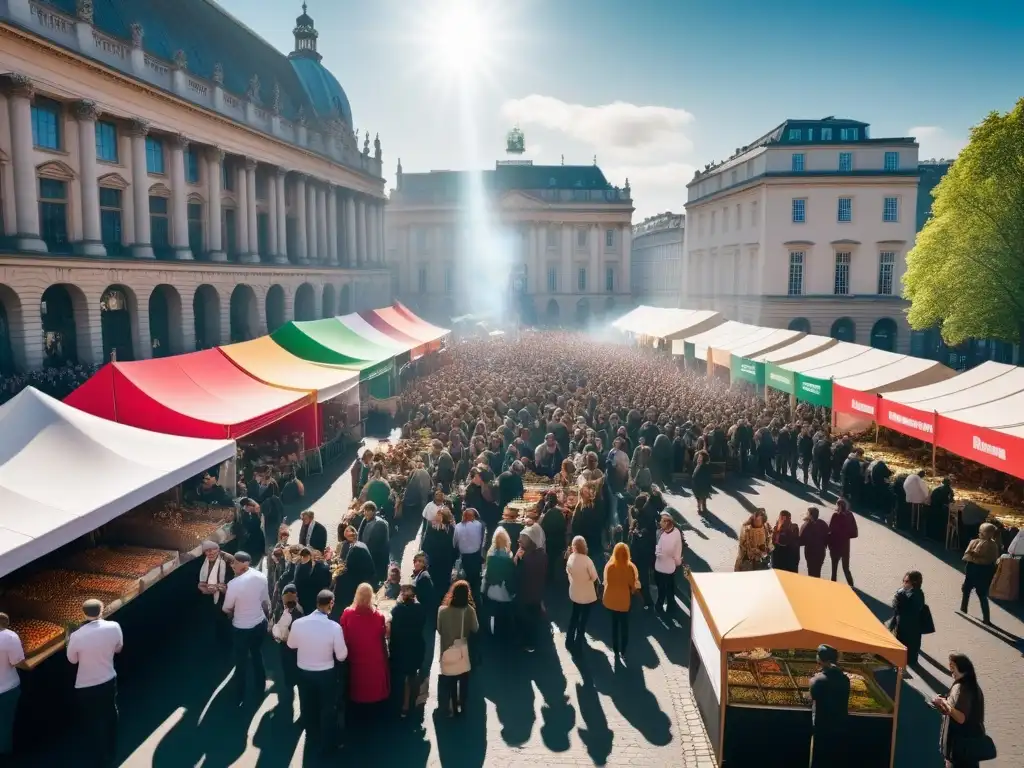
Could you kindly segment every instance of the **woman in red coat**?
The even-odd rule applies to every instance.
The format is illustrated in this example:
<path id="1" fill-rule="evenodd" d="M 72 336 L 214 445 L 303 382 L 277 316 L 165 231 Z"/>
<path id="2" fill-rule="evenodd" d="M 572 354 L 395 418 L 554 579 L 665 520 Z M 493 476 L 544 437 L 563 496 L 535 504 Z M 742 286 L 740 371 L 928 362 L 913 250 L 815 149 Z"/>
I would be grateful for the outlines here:
<path id="1" fill-rule="evenodd" d="M 348 651 L 349 671 L 348 694 L 351 702 L 368 710 L 375 710 L 377 705 L 388 700 L 390 692 L 390 677 L 386 643 L 386 619 L 373 605 L 373 590 L 369 584 L 363 583 L 357 587 L 353 604 L 344 610 L 340 618 L 340 622 Z"/>
<path id="2" fill-rule="evenodd" d="M 854 582 L 850 569 L 850 541 L 858 536 L 858 528 L 856 518 L 850 509 L 849 504 L 845 498 L 839 498 L 836 503 L 836 509 L 831 518 L 829 524 L 828 546 L 832 569 L 832 581 L 836 581 L 838 567 L 841 563 L 847 583 L 853 588 Z"/>

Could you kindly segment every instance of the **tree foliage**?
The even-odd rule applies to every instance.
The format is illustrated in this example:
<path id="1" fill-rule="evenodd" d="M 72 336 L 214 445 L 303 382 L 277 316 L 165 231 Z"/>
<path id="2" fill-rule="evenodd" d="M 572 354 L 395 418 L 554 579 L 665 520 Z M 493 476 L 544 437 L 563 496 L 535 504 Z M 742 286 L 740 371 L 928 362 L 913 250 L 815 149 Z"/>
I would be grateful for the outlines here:
<path id="1" fill-rule="evenodd" d="M 1024 343 L 1024 97 L 1007 114 L 993 112 L 972 129 L 970 141 L 933 192 L 932 218 L 926 223 L 908 257 L 903 293 L 911 302 L 908 320 L 914 329 L 925 329 L 940 325 L 945 342 L 953 346 L 971 338 L 996 339 L 1012 343 Z"/>

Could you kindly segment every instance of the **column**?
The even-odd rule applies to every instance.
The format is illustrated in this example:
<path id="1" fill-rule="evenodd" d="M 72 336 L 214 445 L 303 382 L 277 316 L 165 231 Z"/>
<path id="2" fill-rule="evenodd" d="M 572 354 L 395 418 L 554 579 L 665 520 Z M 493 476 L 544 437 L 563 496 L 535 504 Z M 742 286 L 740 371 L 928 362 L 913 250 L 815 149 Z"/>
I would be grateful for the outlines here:
<path id="1" fill-rule="evenodd" d="M 317 215 L 316 214 L 317 226 L 317 243 L 318 261 L 322 264 L 328 262 L 329 258 L 328 241 L 327 202 L 326 191 L 322 186 L 318 185 L 316 189 Z"/>
<path id="2" fill-rule="evenodd" d="M 336 189 L 333 185 L 329 185 L 327 195 L 328 252 L 329 256 L 329 263 L 333 266 L 337 266 L 339 262 L 338 243 L 339 236 L 338 227 L 338 202 L 336 193 Z"/>
<path id="3" fill-rule="evenodd" d="M 146 159 L 146 138 L 149 128 L 149 123 L 141 119 L 134 119 L 129 124 L 128 132 L 131 138 L 132 148 L 132 179 L 135 222 L 135 241 L 131 247 L 131 254 L 137 258 L 155 258 L 151 243 L 151 231 L 149 211 L 149 184 Z"/>
<path id="4" fill-rule="evenodd" d="M 347 252 L 346 265 L 351 268 L 357 266 L 357 239 L 356 206 L 353 195 L 347 194 L 344 201 L 345 211 L 345 220 L 346 248 Z"/>
<path id="5" fill-rule="evenodd" d="M 246 263 L 260 263 L 256 195 L 256 173 L 257 161 L 252 158 L 245 158 L 246 193 L 244 198 L 246 210 L 246 222 L 248 230 L 248 248 L 245 252 L 248 258 L 241 259 Z"/>
<path id="6" fill-rule="evenodd" d="M 589 233 L 590 237 L 590 263 L 588 269 L 587 292 L 593 294 L 601 292 L 603 284 L 600 273 L 600 254 L 602 246 L 601 237 L 603 233 L 599 226 L 595 224 L 591 228 Z M 597 308 L 593 306 L 592 311 L 596 311 Z"/>
<path id="7" fill-rule="evenodd" d="M 615 286 L 616 292 L 632 295 L 631 274 L 631 248 L 632 230 L 631 225 L 622 225 L 620 230 L 621 250 L 621 266 L 617 276 L 618 282 Z"/>
<path id="8" fill-rule="evenodd" d="M 535 243 L 534 248 L 535 258 L 533 275 L 529 275 L 529 292 L 532 294 L 540 293 L 544 284 L 547 261 L 547 228 L 550 224 L 535 226 Z"/>
<path id="9" fill-rule="evenodd" d="M 222 236 L 222 168 L 225 155 L 221 149 L 214 147 L 208 151 L 208 170 L 207 239 L 208 257 L 211 262 L 227 262 L 227 256 L 223 249 Z"/>
<path id="10" fill-rule="evenodd" d="M 385 222 L 386 208 L 384 202 L 380 202 L 377 207 L 379 238 L 379 261 L 382 266 L 386 265 L 387 261 L 386 232 Z M 453 257 L 457 259 L 457 253 Z"/>
<path id="11" fill-rule="evenodd" d="M 267 260 L 278 264 L 278 237 L 277 233 L 278 221 L 277 208 L 276 169 L 270 169 L 267 179 L 268 230 L 268 252 L 261 255 Z"/>
<path id="12" fill-rule="evenodd" d="M 358 242 L 356 254 L 357 258 L 357 265 L 362 267 L 366 260 L 366 208 L 365 203 L 361 197 L 356 204 L 357 210 L 356 215 L 357 237 Z"/>
<path id="13" fill-rule="evenodd" d="M 296 233 L 296 262 L 301 265 L 308 264 L 307 220 L 306 213 L 306 175 L 299 173 L 296 178 L 294 199 L 295 203 Z"/>
<path id="14" fill-rule="evenodd" d="M 287 237 L 287 213 L 285 184 L 286 180 L 286 173 L 283 168 L 278 168 L 272 178 L 274 183 L 275 195 L 277 199 L 277 216 L 278 220 L 277 229 L 277 256 L 274 263 L 287 264 L 289 260 Z"/>
<path id="15" fill-rule="evenodd" d="M 244 162 L 236 167 L 236 187 L 235 187 L 237 203 L 235 220 L 236 226 L 236 245 L 239 262 L 248 262 L 251 256 L 249 243 L 247 174 Z"/>
<path id="16" fill-rule="evenodd" d="M 368 262 L 377 267 L 379 260 L 378 246 L 379 234 L 377 224 L 377 206 L 371 202 L 366 206 L 367 220 L 366 225 L 367 229 L 368 251 Z"/>
<path id="17" fill-rule="evenodd" d="M 310 179 L 306 186 L 307 247 L 309 263 L 313 264 L 317 263 L 319 256 L 318 247 L 319 243 L 317 221 L 316 190 L 316 182 Z"/>
<path id="18" fill-rule="evenodd" d="M 76 252 L 84 255 L 106 257 L 106 249 L 102 242 L 97 174 L 95 127 L 98 111 L 94 102 L 83 100 L 75 104 L 75 114 L 78 121 L 80 175 L 80 185 L 82 201 L 83 240 L 75 245 Z"/>
<path id="19" fill-rule="evenodd" d="M 189 144 L 188 139 L 181 135 L 175 136 L 170 145 L 171 212 L 172 242 L 175 259 L 180 260 L 194 260 L 189 244 L 187 208 L 187 191 L 185 179 L 185 151 Z"/>
<path id="20" fill-rule="evenodd" d="M 10 155 L 13 167 L 16 209 L 14 246 L 16 250 L 46 253 L 48 249 L 40 235 L 38 196 L 38 185 L 35 172 L 32 130 L 31 105 L 33 87 L 30 79 L 24 75 L 13 73 L 5 76 L 4 85 L 8 98 L 12 146 Z"/>
<path id="21" fill-rule="evenodd" d="M 563 223 L 562 226 L 562 240 L 560 274 L 558 289 L 558 293 L 572 293 L 574 287 L 572 271 L 573 259 L 572 251 L 573 249 L 573 226 Z"/>

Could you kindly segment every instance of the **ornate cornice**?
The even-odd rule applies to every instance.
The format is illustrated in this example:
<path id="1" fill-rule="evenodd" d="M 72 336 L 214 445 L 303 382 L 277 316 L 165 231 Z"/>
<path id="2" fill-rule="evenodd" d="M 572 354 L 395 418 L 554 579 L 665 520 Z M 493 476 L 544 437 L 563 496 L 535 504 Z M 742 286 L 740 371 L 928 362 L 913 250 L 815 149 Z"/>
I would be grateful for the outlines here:
<path id="1" fill-rule="evenodd" d="M 19 73 L 13 72 L 0 76 L 0 84 L 6 94 L 17 96 L 23 96 L 31 99 L 34 92 L 34 88 L 32 80 L 26 75 Z"/>
<path id="2" fill-rule="evenodd" d="M 98 118 L 99 110 L 95 102 L 88 100 L 81 100 L 74 103 L 74 111 L 76 118 L 80 121 L 94 121 Z"/>
<path id="3" fill-rule="evenodd" d="M 256 159 L 248 157 L 244 157 L 245 167 L 247 171 L 255 171 L 258 165 L 258 161 Z"/>
<path id="4" fill-rule="evenodd" d="M 191 140 L 186 136 L 182 134 L 177 134 L 174 138 L 174 144 L 183 151 L 187 150 L 191 142 Z"/>
<path id="5" fill-rule="evenodd" d="M 150 127 L 149 121 L 141 118 L 133 118 L 128 121 L 128 135 L 134 137 L 144 137 L 148 135 Z"/>

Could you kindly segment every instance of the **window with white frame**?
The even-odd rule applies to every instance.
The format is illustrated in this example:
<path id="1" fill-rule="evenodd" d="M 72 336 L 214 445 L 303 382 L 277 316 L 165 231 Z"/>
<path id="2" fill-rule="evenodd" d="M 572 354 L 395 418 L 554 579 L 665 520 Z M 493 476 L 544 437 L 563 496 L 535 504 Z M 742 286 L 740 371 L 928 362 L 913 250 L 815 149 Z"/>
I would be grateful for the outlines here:
<path id="1" fill-rule="evenodd" d="M 791 159 L 791 170 L 794 172 L 804 172 L 804 161 L 805 157 L 804 153 L 793 153 Z"/>
<path id="2" fill-rule="evenodd" d="M 549 293 L 556 293 L 558 288 L 558 271 L 556 267 L 549 267 L 547 273 L 547 288 Z"/>
<path id="3" fill-rule="evenodd" d="M 852 152 L 840 152 L 839 157 L 838 170 L 841 172 L 849 172 L 853 170 Z"/>
<path id="4" fill-rule="evenodd" d="M 884 155 L 884 171 L 895 171 L 899 170 L 899 151 L 886 151 Z"/>
<path id="5" fill-rule="evenodd" d="M 730 175 L 731 185 L 735 185 L 737 182 L 737 170 L 732 170 Z"/>
<path id="6" fill-rule="evenodd" d="M 804 223 L 806 220 L 806 199 L 802 198 L 794 198 L 792 201 L 792 223 Z"/>
<path id="7" fill-rule="evenodd" d="M 605 232 L 605 247 L 609 249 L 613 248 L 615 244 L 615 229 L 607 229 Z"/>
<path id="8" fill-rule="evenodd" d="M 893 295 L 896 253 L 891 251 L 882 251 L 879 256 L 878 291 L 879 295 Z"/>
<path id="9" fill-rule="evenodd" d="M 899 202 L 898 197 L 885 197 L 883 207 L 883 222 L 899 222 Z"/>
<path id="10" fill-rule="evenodd" d="M 851 256 L 851 252 L 836 252 L 835 259 L 834 295 L 848 295 L 850 290 L 850 276 Z"/>
<path id="11" fill-rule="evenodd" d="M 804 274 L 805 252 L 801 251 L 790 251 L 788 282 L 788 295 L 803 295 L 803 290 Z"/>
<path id="12" fill-rule="evenodd" d="M 606 292 L 610 293 L 614 292 L 615 280 L 615 268 L 609 265 L 606 269 L 606 273 L 605 288 Z"/>
<path id="13" fill-rule="evenodd" d="M 586 248 L 588 240 L 587 237 L 588 233 L 586 228 L 577 228 L 577 247 L 581 249 Z"/>
<path id="14" fill-rule="evenodd" d="M 101 161 L 114 163 L 118 162 L 117 129 L 116 124 L 106 121 L 97 121 L 95 130 L 96 136 L 97 159 Z"/>
<path id="15" fill-rule="evenodd" d="M 577 287 L 579 292 L 585 292 L 587 288 L 587 271 L 585 267 L 580 267 L 578 270 L 578 274 Z"/>
<path id="16" fill-rule="evenodd" d="M 831 141 L 833 137 L 833 129 L 830 127 L 821 127 L 821 141 Z"/>
<path id="17" fill-rule="evenodd" d="M 62 107 L 60 103 L 43 97 L 36 97 L 31 107 L 31 120 L 34 146 L 45 149 L 60 150 L 62 143 Z"/>
<path id="18" fill-rule="evenodd" d="M 859 128 L 855 127 L 849 128 L 840 128 L 840 139 L 844 141 L 857 141 L 859 138 Z"/>
<path id="19" fill-rule="evenodd" d="M 802 140 L 802 130 L 799 128 L 790 128 L 788 132 L 788 139 L 791 141 L 798 141 Z"/>
<path id="20" fill-rule="evenodd" d="M 145 140 L 147 172 L 151 174 L 165 174 L 164 149 L 163 143 L 158 137 L 147 136 Z"/>
<path id="21" fill-rule="evenodd" d="M 852 221 L 852 198 L 846 197 L 838 198 L 837 222 L 847 223 Z"/>
<path id="22" fill-rule="evenodd" d="M 739 231 L 743 227 L 742 222 L 742 211 L 741 204 L 737 203 L 735 207 L 735 217 L 736 227 Z"/>

